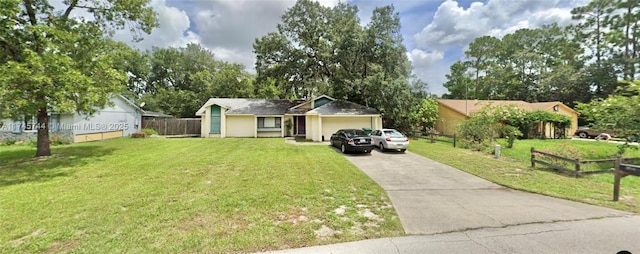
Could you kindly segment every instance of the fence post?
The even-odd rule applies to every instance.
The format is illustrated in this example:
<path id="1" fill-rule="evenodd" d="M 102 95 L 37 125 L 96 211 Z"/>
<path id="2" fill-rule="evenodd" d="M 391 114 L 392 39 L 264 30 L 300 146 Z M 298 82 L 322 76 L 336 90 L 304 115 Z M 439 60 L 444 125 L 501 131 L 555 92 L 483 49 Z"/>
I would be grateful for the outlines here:
<path id="1" fill-rule="evenodd" d="M 455 149 L 456 145 L 456 135 L 454 132 L 453 137 L 453 146 Z"/>
<path id="2" fill-rule="evenodd" d="M 614 164 L 614 186 L 613 201 L 618 201 L 619 199 L 620 184 L 621 178 L 620 169 L 621 159 L 619 158 L 617 158 Z"/>
<path id="3" fill-rule="evenodd" d="M 581 176 L 581 169 L 580 160 L 579 158 L 574 161 L 576 174 L 576 177 Z"/>
<path id="4" fill-rule="evenodd" d="M 535 151 L 534 147 L 531 147 L 531 167 L 534 168 L 535 168 Z"/>
<path id="5" fill-rule="evenodd" d="M 167 125 L 167 121 L 168 123 L 167 119 L 164 119 L 164 135 L 167 135 L 168 130 L 166 129 L 168 128 Z"/>

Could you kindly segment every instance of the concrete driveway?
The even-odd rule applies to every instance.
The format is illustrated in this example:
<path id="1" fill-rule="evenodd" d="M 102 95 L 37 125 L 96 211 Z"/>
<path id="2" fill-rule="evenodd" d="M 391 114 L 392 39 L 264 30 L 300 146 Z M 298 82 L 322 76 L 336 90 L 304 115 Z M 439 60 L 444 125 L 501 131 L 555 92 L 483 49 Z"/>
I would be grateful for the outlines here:
<path id="1" fill-rule="evenodd" d="M 376 150 L 370 155 L 349 155 L 345 157 L 382 186 L 387 192 L 399 215 L 402 224 L 407 234 L 434 234 L 482 228 L 499 228 L 516 225 L 551 222 L 581 220 L 626 215 L 622 212 L 611 209 L 509 189 L 443 164 L 409 152 L 405 153 L 383 152 Z"/>

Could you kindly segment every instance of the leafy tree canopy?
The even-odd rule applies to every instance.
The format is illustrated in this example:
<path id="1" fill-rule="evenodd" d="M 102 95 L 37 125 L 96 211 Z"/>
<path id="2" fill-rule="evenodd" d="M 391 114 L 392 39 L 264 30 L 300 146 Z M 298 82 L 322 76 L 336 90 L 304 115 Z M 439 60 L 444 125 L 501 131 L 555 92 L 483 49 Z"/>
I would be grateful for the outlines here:
<path id="1" fill-rule="evenodd" d="M 157 26 L 156 14 L 148 4 L 148 0 L 112 1 L 82 0 L 62 1 L 63 10 L 57 10 L 46 0 L 5 0 L 0 3 L 0 49 L 0 65 L 0 117 L 11 117 L 17 115 L 37 115 L 38 123 L 37 156 L 50 156 L 49 141 L 49 114 L 52 110 L 59 111 L 74 111 L 82 113 L 91 113 L 94 109 L 105 106 L 109 95 L 121 91 L 126 80 L 126 73 L 115 68 L 117 53 L 127 46 L 112 41 L 107 37 L 118 29 L 129 28 L 133 31 L 149 33 L 153 27 Z M 73 16 L 79 9 L 86 10 L 86 16 L 82 17 Z"/>
<path id="2" fill-rule="evenodd" d="M 607 98 L 595 100 L 589 103 L 582 103 L 577 106 L 578 111 L 586 117 L 592 124 L 594 128 L 611 130 L 620 135 L 627 138 L 628 141 L 636 141 L 640 139 L 640 113 L 640 80 L 636 80 L 632 82 L 624 82 L 625 85 L 620 88 L 616 94 L 611 95 Z"/>
<path id="3" fill-rule="evenodd" d="M 254 51 L 257 56 L 256 67 L 258 84 L 263 84 L 268 81 L 280 91 L 277 95 L 284 98 L 308 98 L 324 94 L 340 99 L 344 99 L 379 109 L 384 115 L 385 125 L 406 131 L 412 126 L 408 116 L 413 105 L 418 105 L 421 99 L 426 97 L 424 93 L 425 83 L 411 76 L 412 67 L 406 55 L 406 49 L 402 43 L 399 15 L 392 6 L 379 7 L 373 10 L 370 22 L 365 26 L 360 25 L 357 6 L 343 3 L 331 8 L 310 0 L 298 0 L 296 4 L 285 12 L 277 30 L 255 40 Z"/>
<path id="4" fill-rule="evenodd" d="M 211 97 L 244 98 L 250 98 L 259 95 L 271 96 L 278 93 L 271 90 L 268 82 L 257 90 L 254 84 L 254 76 L 246 71 L 243 65 L 216 60 L 212 52 L 198 44 L 189 44 L 181 48 L 158 48 L 145 52 L 127 52 L 118 66 L 129 73 L 128 89 L 130 96 L 136 101 L 145 103 L 144 109 L 166 113 L 178 117 L 194 117 L 195 112 Z"/>

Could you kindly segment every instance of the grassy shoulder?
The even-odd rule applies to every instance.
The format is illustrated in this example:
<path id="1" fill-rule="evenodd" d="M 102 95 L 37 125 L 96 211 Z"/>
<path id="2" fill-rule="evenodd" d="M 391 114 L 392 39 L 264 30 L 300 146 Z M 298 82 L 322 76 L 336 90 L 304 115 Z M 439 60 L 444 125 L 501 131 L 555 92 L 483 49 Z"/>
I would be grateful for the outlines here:
<path id="1" fill-rule="evenodd" d="M 61 146 L 53 148 L 54 156 L 46 159 L 33 158 L 34 148 L 26 146 L 0 147 L 0 252 L 57 252 L 66 251 L 99 253 L 116 252 L 252 252 L 401 235 L 404 230 L 384 190 L 337 152 L 324 146 L 299 146 L 286 144 L 280 139 L 117 139 L 108 141 Z"/>
<path id="2" fill-rule="evenodd" d="M 608 207 L 636 213 L 640 213 L 640 177 L 629 176 L 622 179 L 621 188 L 621 199 L 617 202 L 612 202 L 613 184 L 613 174 L 606 174 L 588 175 L 578 178 L 559 173 L 554 170 L 541 168 L 531 169 L 529 160 L 531 147 L 555 147 L 566 142 L 575 143 L 579 150 L 586 150 L 591 154 L 591 149 L 598 150 L 592 154 L 606 154 L 610 150 L 614 152 L 618 150 L 615 145 L 601 142 L 589 144 L 585 141 L 555 140 L 529 140 L 516 141 L 513 149 L 502 148 L 502 159 L 495 159 L 492 155 L 460 148 L 455 148 L 449 143 L 440 142 L 432 143 L 425 139 L 411 140 L 410 151 L 451 166 L 504 186 L 515 189 L 542 194 L 555 197 Z M 629 157 L 638 152 L 630 153 Z"/>

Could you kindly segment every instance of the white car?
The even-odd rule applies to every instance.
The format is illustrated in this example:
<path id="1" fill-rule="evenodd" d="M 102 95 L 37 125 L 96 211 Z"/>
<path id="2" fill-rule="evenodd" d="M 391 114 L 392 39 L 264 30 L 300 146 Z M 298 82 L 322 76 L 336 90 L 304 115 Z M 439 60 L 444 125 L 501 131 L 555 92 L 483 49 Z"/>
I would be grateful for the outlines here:
<path id="1" fill-rule="evenodd" d="M 409 146 L 409 139 L 404 135 L 398 131 L 394 129 L 380 129 L 372 131 L 370 135 L 375 146 L 377 146 L 381 151 L 390 150 L 398 150 L 404 153 Z"/>

